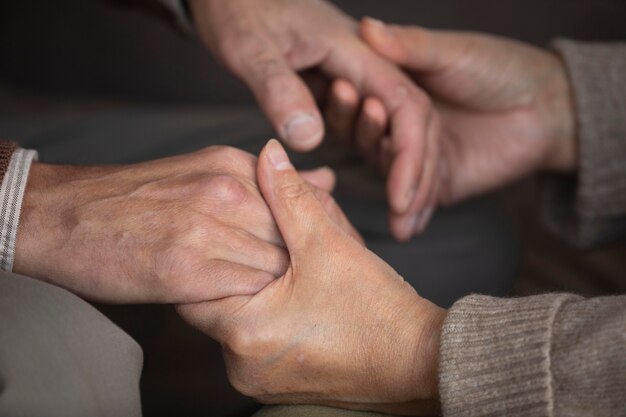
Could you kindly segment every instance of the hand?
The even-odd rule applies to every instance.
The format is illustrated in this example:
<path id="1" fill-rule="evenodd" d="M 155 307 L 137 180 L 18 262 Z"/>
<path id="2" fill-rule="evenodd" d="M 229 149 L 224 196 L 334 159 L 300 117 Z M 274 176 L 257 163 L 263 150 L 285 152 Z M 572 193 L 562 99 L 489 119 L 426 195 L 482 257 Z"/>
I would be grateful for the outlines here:
<path id="1" fill-rule="evenodd" d="M 514 41 L 480 34 L 428 30 L 416 27 L 386 26 L 374 19 L 365 19 L 361 25 L 361 35 L 368 44 L 383 57 L 405 68 L 431 96 L 441 120 L 440 140 L 442 149 L 443 181 L 434 203 L 449 204 L 499 187 L 540 169 L 568 172 L 576 168 L 575 127 L 571 92 L 564 65 L 556 54 Z M 331 128 L 340 131 L 339 135 L 356 134 L 358 144 L 363 136 L 376 137 L 380 148 L 385 148 L 386 109 L 376 98 L 366 97 L 359 112 L 361 96 L 347 80 L 337 80 L 333 85 L 329 106 L 344 108 L 344 118 Z M 385 157 L 378 161 L 383 172 L 387 169 Z"/>
<path id="2" fill-rule="evenodd" d="M 251 88 L 261 106 L 283 139 L 294 149 L 304 151 L 316 147 L 322 139 L 324 132 L 322 120 L 311 92 L 296 71 L 316 69 L 330 79 L 343 78 L 348 80 L 364 95 L 376 97 L 384 106 L 390 125 L 388 153 L 389 174 L 387 188 L 391 211 L 390 216 L 391 228 L 395 235 L 404 239 L 410 237 L 402 232 L 416 221 L 418 213 L 424 208 L 427 196 L 431 195 L 436 175 L 438 148 L 436 140 L 437 123 L 432 116 L 432 107 L 427 96 L 396 67 L 370 50 L 358 36 L 356 22 L 327 2 L 319 0 L 190 0 L 189 4 L 200 37 L 212 52 Z M 341 113 L 330 112 L 326 114 L 330 124 Z"/>
<path id="3" fill-rule="evenodd" d="M 421 298 L 393 269 L 351 237 L 329 217 L 320 201 L 294 170 L 278 142 L 272 140 L 262 152 L 258 164 L 258 184 L 285 240 L 290 257 L 290 264 L 285 274 L 255 295 L 233 297 L 211 302 L 179 306 L 178 311 L 188 322 L 222 343 L 230 381 L 239 391 L 266 403 L 306 403 L 407 414 L 431 413 L 437 410 L 437 371 L 440 332 L 446 311 Z"/>
<path id="4" fill-rule="evenodd" d="M 77 167 L 34 164 L 29 177 L 17 238 L 14 271 L 61 286 L 92 300 L 119 303 L 155 302 L 194 302 L 241 294 L 253 294 L 285 272 L 288 262 L 283 242 L 272 216 L 256 185 L 256 158 L 235 148 L 211 147 L 191 154 L 128 166 Z M 328 169 L 306 174 L 311 182 L 329 189 L 333 187 L 334 177 Z"/>

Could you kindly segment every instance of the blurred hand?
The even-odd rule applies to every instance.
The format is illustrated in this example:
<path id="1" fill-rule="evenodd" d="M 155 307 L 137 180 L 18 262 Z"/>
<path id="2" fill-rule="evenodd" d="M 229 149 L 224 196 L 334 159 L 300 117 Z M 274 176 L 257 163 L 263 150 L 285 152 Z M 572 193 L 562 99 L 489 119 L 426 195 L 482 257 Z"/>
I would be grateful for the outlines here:
<path id="1" fill-rule="evenodd" d="M 197 30 L 206 45 L 225 65 L 248 85 L 279 134 L 294 149 L 303 151 L 312 149 L 320 143 L 324 134 L 322 119 L 311 92 L 297 72 L 308 69 L 316 69 L 330 79 L 341 78 L 349 80 L 361 94 L 376 97 L 383 105 L 390 124 L 388 163 L 390 167 L 387 188 L 391 210 L 391 227 L 397 237 L 408 238 L 402 232 L 417 220 L 417 214 L 425 207 L 424 196 L 430 195 L 433 187 L 438 149 L 436 141 L 436 123 L 433 119 L 429 98 L 397 68 L 373 52 L 358 36 L 356 22 L 326 1 L 317 0 L 190 0 L 190 5 Z M 334 118 L 341 118 L 342 108 L 326 114 L 330 124 Z"/>
<path id="2" fill-rule="evenodd" d="M 361 36 L 376 52 L 390 61 L 405 68 L 433 99 L 441 128 L 437 133 L 442 149 L 441 183 L 436 196 L 426 204 L 432 209 L 438 204 L 451 204 L 471 196 L 489 191 L 538 170 L 573 171 L 576 165 L 575 132 L 572 99 L 566 71 L 558 56 L 550 52 L 514 41 L 482 34 L 428 30 L 416 27 L 386 26 L 374 19 L 365 19 L 361 25 Z M 356 142 L 384 173 L 388 170 L 386 126 L 388 119 L 386 109 L 377 98 L 359 94 L 357 89 L 346 80 L 337 80 L 332 87 L 328 107 L 343 107 L 344 118 L 330 127 L 339 136 L 356 135 Z M 424 217 L 414 232 L 420 232 L 428 221 Z"/>
<path id="3" fill-rule="evenodd" d="M 284 244 L 271 214 L 256 185 L 256 158 L 235 148 L 211 147 L 191 154 L 128 166 L 77 167 L 34 164 L 29 177 L 17 239 L 14 271 L 51 282 L 93 300 L 118 303 L 164 302 L 193 302 L 243 294 L 254 294 L 287 270 L 288 258 Z M 328 189 L 335 183 L 332 171 L 323 169 L 305 174 L 311 182 Z"/>
<path id="4" fill-rule="evenodd" d="M 275 218 L 290 254 L 290 264 L 285 274 L 254 296 L 231 297 L 211 302 L 178 306 L 181 317 L 222 343 L 230 381 L 238 390 L 265 403 L 303 403 L 410 414 L 434 413 L 437 409 L 437 372 L 440 331 L 446 311 L 421 298 L 393 269 L 351 237 L 337 222 L 331 219 L 311 188 L 297 175 L 278 142 L 270 141 L 259 158 L 257 175 L 261 191 Z"/>

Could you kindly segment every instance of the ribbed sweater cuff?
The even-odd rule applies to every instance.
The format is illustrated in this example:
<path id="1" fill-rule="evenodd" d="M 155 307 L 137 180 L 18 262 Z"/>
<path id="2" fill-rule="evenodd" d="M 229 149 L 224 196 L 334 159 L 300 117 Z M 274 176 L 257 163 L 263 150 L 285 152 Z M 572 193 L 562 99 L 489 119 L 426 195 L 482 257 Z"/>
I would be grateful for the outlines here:
<path id="1" fill-rule="evenodd" d="M 440 374 L 440 393 L 444 416 L 482 417 L 493 416 L 524 416 L 533 417 L 550 416 L 553 405 L 550 366 L 550 351 L 552 323 L 560 305 L 568 297 L 564 295 L 545 295 L 525 298 L 501 299 L 477 295 L 462 298 L 450 309 L 443 329 L 439 370 Z"/>
<path id="2" fill-rule="evenodd" d="M 586 247 L 626 235 L 626 126 L 626 43 L 607 43 L 599 44 L 575 42 L 566 40 L 553 41 L 553 47 L 562 57 L 570 78 L 575 103 L 580 161 L 577 178 L 564 178 L 550 177 L 544 182 L 545 220 L 551 229 L 575 245 Z"/>

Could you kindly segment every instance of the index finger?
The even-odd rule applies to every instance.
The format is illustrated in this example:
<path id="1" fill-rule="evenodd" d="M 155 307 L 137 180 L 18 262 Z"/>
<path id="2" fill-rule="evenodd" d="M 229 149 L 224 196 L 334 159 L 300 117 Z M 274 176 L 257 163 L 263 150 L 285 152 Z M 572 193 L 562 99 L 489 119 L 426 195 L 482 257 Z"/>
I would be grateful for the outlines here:
<path id="1" fill-rule="evenodd" d="M 388 198 L 392 210 L 397 213 L 407 213 L 418 190 L 425 152 L 426 131 L 432 107 L 429 97 L 395 66 L 377 55 L 360 42 L 355 43 L 341 48 L 353 51 L 352 56 L 342 56 L 335 54 L 331 56 L 324 69 L 332 74 L 346 78 L 355 85 L 361 94 L 376 97 L 384 104 L 389 115 L 390 125 L 390 150 L 392 157 L 392 162 L 387 183 Z M 423 207 L 415 207 L 418 212 Z"/>

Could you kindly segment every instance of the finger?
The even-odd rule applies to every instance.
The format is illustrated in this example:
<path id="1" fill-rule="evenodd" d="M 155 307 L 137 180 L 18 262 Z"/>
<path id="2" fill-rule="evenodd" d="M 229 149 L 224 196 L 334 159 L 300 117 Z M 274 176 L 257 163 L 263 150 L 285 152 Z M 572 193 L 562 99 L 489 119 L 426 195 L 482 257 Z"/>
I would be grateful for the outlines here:
<path id="1" fill-rule="evenodd" d="M 309 89 L 315 100 L 318 105 L 319 106 L 326 102 L 328 95 L 330 86 L 330 82 L 328 78 L 323 75 L 320 71 L 315 69 L 301 72 L 300 75 L 303 81 Z"/>
<path id="2" fill-rule="evenodd" d="M 180 304 L 176 306 L 176 311 L 185 321 L 205 334 L 221 343 L 228 338 L 228 335 L 236 316 L 236 312 L 252 299 L 252 296 L 236 296 L 219 299 L 214 301 Z"/>
<path id="3" fill-rule="evenodd" d="M 379 157 L 380 145 L 387 128 L 388 119 L 386 110 L 383 104 L 377 99 L 373 97 L 367 97 L 364 101 L 360 115 L 356 124 L 356 142 L 363 155 L 374 164 L 378 163 Z"/>
<path id="4" fill-rule="evenodd" d="M 275 279 L 275 276 L 265 271 L 222 260 L 210 260 L 198 266 L 197 270 L 182 277 L 183 283 L 175 279 L 171 284 L 165 295 L 168 303 L 186 303 L 207 301 L 236 296 L 253 295 L 259 292 Z"/>
<path id="5" fill-rule="evenodd" d="M 223 230 L 217 227 L 211 235 L 209 251 L 209 255 L 211 259 L 222 259 L 226 261 L 265 271 L 276 277 L 282 276 L 288 267 L 289 261 L 289 257 L 284 247 L 281 247 L 258 238 L 247 231 L 242 229 L 237 229 L 230 226 L 225 226 Z"/>
<path id="6" fill-rule="evenodd" d="M 391 140 L 389 136 L 385 136 L 381 141 L 379 153 L 379 162 L 378 162 L 380 174 L 385 178 L 388 174 L 392 163 Z"/>
<path id="7" fill-rule="evenodd" d="M 383 59 L 360 42 L 345 44 L 344 48 L 352 52 L 351 60 L 342 59 L 341 55 L 336 55 L 323 64 L 323 68 L 331 74 L 340 74 L 351 81 L 362 95 L 376 97 L 383 103 L 388 115 L 393 158 L 396 162 L 390 170 L 387 189 L 391 209 L 397 213 L 405 213 L 413 199 L 422 165 L 426 123 L 433 105 L 427 95 L 394 65 Z M 355 60 L 360 65 L 355 65 Z"/>
<path id="8" fill-rule="evenodd" d="M 380 55 L 397 64 L 417 71 L 428 72 L 438 71 L 447 67 L 458 59 L 463 52 L 466 44 L 463 40 L 453 34 L 440 33 L 415 26 L 406 26 L 388 25 L 378 20 L 370 18 L 364 18 L 361 23 L 360 30 L 361 36 L 370 47 Z"/>
<path id="9" fill-rule="evenodd" d="M 327 167 L 322 167 L 317 169 L 308 171 L 300 171 L 299 173 L 302 178 L 307 182 L 315 187 L 320 189 L 328 193 L 332 193 L 335 187 L 336 183 L 336 176 L 334 172 L 331 168 Z"/>
<path id="10" fill-rule="evenodd" d="M 344 143 L 352 142 L 354 135 L 354 124 L 358 112 L 360 99 L 357 91 L 353 85 L 347 81 L 342 79 L 338 79 L 332 84 L 325 110 L 325 118 L 330 134 L 337 140 Z"/>
<path id="11" fill-rule="evenodd" d="M 311 93 L 304 82 L 289 65 L 279 48 L 272 41 L 265 39 L 261 36 L 245 37 L 234 44 L 236 53 L 227 54 L 227 63 L 236 75 L 240 77 L 252 91 L 260 105 L 280 135 L 291 148 L 300 151 L 307 151 L 313 149 L 321 143 L 324 133 L 323 123 L 314 99 Z"/>
<path id="12" fill-rule="evenodd" d="M 420 234 L 424 232 L 432 219 L 435 213 L 436 207 L 436 202 L 438 191 L 439 185 L 437 184 L 433 189 L 426 204 L 425 209 L 421 212 L 420 219 L 417 224 L 415 229 L 414 234 Z"/>
<path id="13" fill-rule="evenodd" d="M 288 249 L 291 259 L 292 265 L 299 254 L 310 250 L 319 244 L 320 236 L 324 236 L 332 223 L 313 191 L 313 187 L 302 179 L 295 170 L 282 146 L 275 140 L 270 140 L 261 152 L 259 157 L 257 177 L 260 189 L 274 217 Z"/>
<path id="14" fill-rule="evenodd" d="M 314 193 L 324 208 L 331 220 L 340 227 L 343 231 L 349 235 L 362 245 L 365 245 L 365 241 L 360 234 L 352 224 L 331 195 L 318 188 L 314 189 Z"/>
<path id="15" fill-rule="evenodd" d="M 398 213 L 392 214 L 392 223 L 391 227 L 392 233 L 396 238 L 402 241 L 408 240 L 412 237 L 413 233 L 423 216 L 423 211 L 426 207 L 427 202 L 436 179 L 436 172 L 439 165 L 436 137 L 438 125 L 435 117 L 431 117 L 428 124 L 424 163 L 422 166 L 422 171 L 419 175 L 419 185 L 414 194 L 413 200 L 405 213 Z"/>

